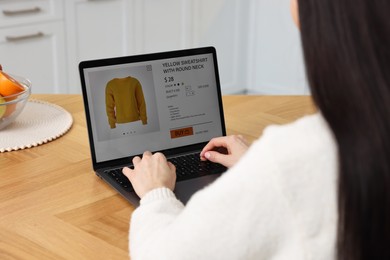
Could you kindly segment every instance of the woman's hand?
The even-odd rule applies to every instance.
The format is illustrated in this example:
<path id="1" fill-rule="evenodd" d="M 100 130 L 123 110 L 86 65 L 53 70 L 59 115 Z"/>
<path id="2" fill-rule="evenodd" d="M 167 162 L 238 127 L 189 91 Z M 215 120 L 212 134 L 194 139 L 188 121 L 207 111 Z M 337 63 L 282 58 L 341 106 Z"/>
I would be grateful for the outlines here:
<path id="1" fill-rule="evenodd" d="M 141 198 L 148 192 L 156 188 L 165 187 L 173 190 L 175 186 L 176 178 L 176 169 L 174 165 L 166 160 L 166 157 L 161 153 L 156 153 L 152 155 L 152 153 L 147 151 L 143 155 L 142 159 L 138 156 L 133 158 L 134 171 L 126 166 L 123 170 L 123 173 L 129 180 L 138 196 Z"/>
<path id="2" fill-rule="evenodd" d="M 242 135 L 233 135 L 231 136 L 213 138 L 203 149 L 200 155 L 202 160 L 208 160 L 214 162 L 219 163 L 229 168 L 233 166 L 242 156 L 248 149 L 249 145 Z M 216 151 L 217 148 L 226 148 L 227 154 Z"/>

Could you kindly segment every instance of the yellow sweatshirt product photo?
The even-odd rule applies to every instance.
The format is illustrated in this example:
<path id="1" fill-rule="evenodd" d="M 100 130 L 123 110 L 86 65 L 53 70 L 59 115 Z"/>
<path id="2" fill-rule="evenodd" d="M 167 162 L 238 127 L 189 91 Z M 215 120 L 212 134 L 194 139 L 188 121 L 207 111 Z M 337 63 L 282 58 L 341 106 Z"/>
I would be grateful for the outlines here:
<path id="1" fill-rule="evenodd" d="M 136 121 L 141 120 L 143 125 L 147 125 L 147 118 L 146 105 L 143 92 L 142 87 L 139 81 L 135 78 L 130 76 L 123 78 L 115 78 L 111 80 L 107 83 L 105 92 L 106 104 L 106 111 L 110 128 L 116 128 L 116 124 L 120 124 L 132 122 Z"/>

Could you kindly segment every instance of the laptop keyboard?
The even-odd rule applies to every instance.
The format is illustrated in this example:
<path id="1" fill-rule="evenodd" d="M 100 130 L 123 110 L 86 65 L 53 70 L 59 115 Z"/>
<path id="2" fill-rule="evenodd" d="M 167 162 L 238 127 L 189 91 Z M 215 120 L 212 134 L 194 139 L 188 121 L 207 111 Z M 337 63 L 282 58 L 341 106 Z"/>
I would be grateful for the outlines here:
<path id="1" fill-rule="evenodd" d="M 221 164 L 213 163 L 209 161 L 200 161 L 200 153 L 193 153 L 195 154 L 190 154 L 177 157 L 168 159 L 172 163 L 176 166 L 177 180 L 183 180 L 214 173 L 220 173 L 225 171 L 226 167 L 222 166 Z"/>
<path id="2" fill-rule="evenodd" d="M 211 174 L 215 174 L 224 172 L 227 168 L 219 164 L 213 163 L 209 161 L 200 161 L 200 153 L 195 153 L 167 159 L 176 166 L 177 181 L 180 181 Z M 129 191 L 133 191 L 132 185 L 127 178 L 122 172 L 122 168 L 116 168 L 118 169 L 106 170 L 105 172 L 120 185 L 124 188 Z"/>

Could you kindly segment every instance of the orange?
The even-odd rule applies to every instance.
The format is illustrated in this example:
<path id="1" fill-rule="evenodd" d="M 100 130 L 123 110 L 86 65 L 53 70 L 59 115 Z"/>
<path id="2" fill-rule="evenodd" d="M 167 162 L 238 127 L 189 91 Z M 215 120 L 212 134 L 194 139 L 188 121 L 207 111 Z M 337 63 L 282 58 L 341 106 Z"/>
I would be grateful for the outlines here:
<path id="1" fill-rule="evenodd" d="M 6 99 L 0 95 L 0 118 L 5 118 L 9 116 L 15 111 L 17 105 L 15 102 L 14 104 L 2 105 L 1 104 L 4 104 L 6 101 Z"/>
<path id="2" fill-rule="evenodd" d="M 16 94 L 25 90 L 23 86 L 9 75 L 2 71 L 0 71 L 0 96 L 1 94 L 4 98 L 5 97 Z"/>
<path id="3" fill-rule="evenodd" d="M 14 95 L 21 92 L 25 90 L 25 89 L 20 83 L 4 72 L 0 70 L 0 94 L 3 98 L 6 101 L 10 101 L 15 99 L 17 97 L 8 97 L 6 96 Z M 4 113 L 2 116 L 4 118 L 9 116 L 15 111 L 17 104 L 15 103 L 13 104 L 8 104 Z"/>

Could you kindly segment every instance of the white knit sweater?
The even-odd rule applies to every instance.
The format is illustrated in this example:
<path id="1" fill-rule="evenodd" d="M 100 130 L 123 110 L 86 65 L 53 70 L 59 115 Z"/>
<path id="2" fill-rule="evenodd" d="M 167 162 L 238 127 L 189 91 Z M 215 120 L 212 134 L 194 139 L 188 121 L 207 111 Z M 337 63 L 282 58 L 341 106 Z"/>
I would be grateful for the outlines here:
<path id="1" fill-rule="evenodd" d="M 141 200 L 141 205 L 134 211 L 131 220 L 129 243 L 131 259 L 167 259 L 171 260 L 200 259 L 317 259 L 334 259 L 337 221 L 337 199 L 336 192 L 337 170 L 337 149 L 333 136 L 321 115 L 317 114 L 303 118 L 289 125 L 268 127 L 261 138 L 254 143 L 242 159 L 232 168 L 212 184 L 195 194 L 185 207 L 178 201 L 170 190 L 163 188 L 152 190 Z"/>

